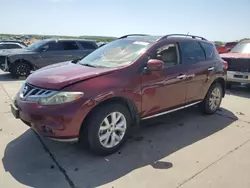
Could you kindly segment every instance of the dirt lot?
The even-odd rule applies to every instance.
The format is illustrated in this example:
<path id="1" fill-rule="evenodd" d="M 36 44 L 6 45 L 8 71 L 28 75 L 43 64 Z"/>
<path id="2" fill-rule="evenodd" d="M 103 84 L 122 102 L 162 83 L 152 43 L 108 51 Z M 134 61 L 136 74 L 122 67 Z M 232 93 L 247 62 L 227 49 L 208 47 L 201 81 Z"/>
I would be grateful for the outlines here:
<path id="1" fill-rule="evenodd" d="M 85 188 L 89 187 L 128 188 L 160 187 L 169 188 L 206 188 L 210 187 L 221 188 L 250 188 L 250 182 L 250 90 L 245 88 L 234 88 L 227 92 L 219 112 L 212 116 L 206 116 L 200 113 L 196 106 L 155 119 L 141 123 L 141 129 L 132 136 L 127 144 L 119 152 L 108 157 L 95 157 L 75 144 L 60 143 L 40 138 L 31 130 L 19 120 L 14 119 L 10 111 L 9 104 L 23 81 L 12 81 L 8 74 L 0 73 L 0 160 L 0 187 L 7 188 L 32 187 L 41 188 L 64 188 L 69 187 Z"/>

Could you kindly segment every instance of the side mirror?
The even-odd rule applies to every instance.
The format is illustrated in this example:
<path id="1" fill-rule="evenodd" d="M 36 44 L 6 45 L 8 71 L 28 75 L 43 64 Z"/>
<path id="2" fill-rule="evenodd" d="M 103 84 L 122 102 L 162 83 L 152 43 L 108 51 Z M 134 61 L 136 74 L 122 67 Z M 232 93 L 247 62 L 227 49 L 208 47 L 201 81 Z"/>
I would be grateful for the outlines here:
<path id="1" fill-rule="evenodd" d="M 150 71 L 160 71 L 164 69 L 164 62 L 160 60 L 156 59 L 150 59 L 147 63 L 147 70 Z"/>
<path id="2" fill-rule="evenodd" d="M 75 59 L 70 62 L 75 64 L 84 58 L 77 58 L 79 59 Z"/>
<path id="3" fill-rule="evenodd" d="M 39 52 L 45 52 L 47 49 L 43 47 L 39 49 Z"/>

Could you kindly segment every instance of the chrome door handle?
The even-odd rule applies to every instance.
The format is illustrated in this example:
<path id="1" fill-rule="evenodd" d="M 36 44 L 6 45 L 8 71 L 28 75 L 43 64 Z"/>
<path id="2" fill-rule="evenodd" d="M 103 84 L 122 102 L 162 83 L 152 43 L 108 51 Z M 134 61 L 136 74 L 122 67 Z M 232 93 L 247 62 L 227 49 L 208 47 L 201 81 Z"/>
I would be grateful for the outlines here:
<path id="1" fill-rule="evenodd" d="M 209 69 L 208 67 L 208 71 L 213 71 L 214 69 L 214 67 L 210 67 Z"/>
<path id="2" fill-rule="evenodd" d="M 175 78 L 179 79 L 184 79 L 188 76 L 186 75 L 181 75 Z"/>

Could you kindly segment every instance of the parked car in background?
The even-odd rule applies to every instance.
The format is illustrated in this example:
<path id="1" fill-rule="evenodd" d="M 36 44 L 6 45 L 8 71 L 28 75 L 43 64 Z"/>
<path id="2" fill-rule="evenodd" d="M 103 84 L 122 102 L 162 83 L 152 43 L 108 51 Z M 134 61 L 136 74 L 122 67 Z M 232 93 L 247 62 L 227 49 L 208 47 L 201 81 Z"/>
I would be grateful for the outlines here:
<path id="1" fill-rule="evenodd" d="M 226 46 L 224 46 L 227 52 L 230 52 L 233 47 L 239 43 L 237 42 L 229 42 L 224 45 Z"/>
<path id="2" fill-rule="evenodd" d="M 132 126 L 138 126 L 140 120 L 149 119 L 194 105 L 199 104 L 201 110 L 207 114 L 212 114 L 217 111 L 225 94 L 226 74 L 226 63 L 220 57 L 213 44 L 201 37 L 178 34 L 173 34 L 160 37 L 143 35 L 126 35 L 99 48 L 75 64 L 70 62 L 60 63 L 42 68 L 29 76 L 17 94 L 11 107 L 12 114 L 34 129 L 41 135 L 60 141 L 74 141 L 79 140 L 84 143 L 88 143 L 92 151 L 102 155 L 111 154 L 119 149 L 129 136 Z"/>
<path id="3" fill-rule="evenodd" d="M 226 46 L 222 46 L 218 44 L 215 44 L 216 48 L 216 49 L 220 55 L 222 53 L 227 53 L 227 51 L 225 47 Z"/>
<path id="4" fill-rule="evenodd" d="M 27 48 L 27 46 L 24 42 L 17 40 L 0 40 L 0 43 L 7 43 L 8 42 L 13 43 L 17 43 L 23 45 L 21 46 L 26 46 Z"/>
<path id="5" fill-rule="evenodd" d="M 19 43 L 11 42 L 0 42 L 0 50 L 7 49 L 22 49 L 27 47 Z"/>
<path id="6" fill-rule="evenodd" d="M 82 58 L 84 57 L 99 47 L 97 45 L 94 41 L 89 40 L 85 40 L 57 39 L 59 40 L 53 39 L 45 39 L 47 40 L 42 40 L 35 43 L 21 50 L 20 49 L 16 50 L 11 50 L 7 51 L 7 50 L 0 52 L 0 68 L 6 72 L 10 72 L 13 77 L 28 76 L 30 72 L 46 66 L 60 62 L 72 60 Z"/>
<path id="7" fill-rule="evenodd" d="M 227 82 L 228 87 L 231 87 L 231 84 L 234 83 L 245 83 L 250 84 L 250 40 L 246 40 L 239 43 L 228 53 L 222 54 L 220 55 L 224 60 L 228 62 Z"/>

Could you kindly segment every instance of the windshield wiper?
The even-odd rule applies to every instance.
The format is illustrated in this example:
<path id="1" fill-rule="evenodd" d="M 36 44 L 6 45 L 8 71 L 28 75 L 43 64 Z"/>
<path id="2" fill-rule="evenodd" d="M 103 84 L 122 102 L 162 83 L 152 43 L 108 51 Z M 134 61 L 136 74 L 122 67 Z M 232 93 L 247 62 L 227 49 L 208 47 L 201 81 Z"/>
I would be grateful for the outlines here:
<path id="1" fill-rule="evenodd" d="M 98 67 L 90 64 L 82 64 L 80 65 L 91 67 L 97 68 Z"/>

